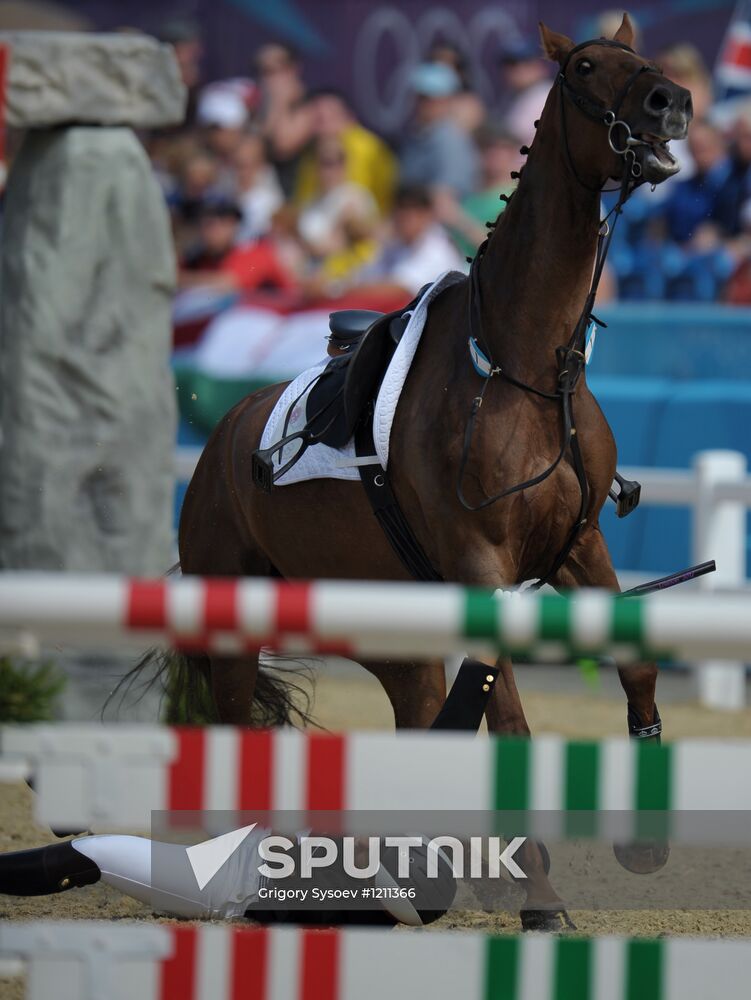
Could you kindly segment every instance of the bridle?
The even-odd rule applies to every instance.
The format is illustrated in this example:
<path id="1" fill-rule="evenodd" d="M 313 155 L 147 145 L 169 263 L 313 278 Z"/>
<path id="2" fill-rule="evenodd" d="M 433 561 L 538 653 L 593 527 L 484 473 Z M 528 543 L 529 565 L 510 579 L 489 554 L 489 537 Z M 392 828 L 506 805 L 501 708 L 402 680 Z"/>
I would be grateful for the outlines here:
<path id="1" fill-rule="evenodd" d="M 475 370 L 485 379 L 480 393 L 474 398 L 465 429 L 456 490 L 458 500 L 466 510 L 474 512 L 486 509 L 500 500 L 540 484 L 552 474 L 570 449 L 580 492 L 579 512 L 564 546 L 545 575 L 532 586 L 537 590 L 550 581 L 564 564 L 587 521 L 589 487 L 577 433 L 573 408 L 573 395 L 586 363 L 585 350 L 588 329 L 593 322 L 606 326 L 593 315 L 595 299 L 617 221 L 628 198 L 641 181 L 642 171 L 633 147 L 649 144 L 632 136 L 630 125 L 619 118 L 620 108 L 635 82 L 644 71 L 660 71 L 652 64 L 644 64 L 631 74 L 619 92 L 612 108 L 605 108 L 576 90 L 565 77 L 572 56 L 591 45 L 618 48 L 635 55 L 634 50 L 621 42 L 599 39 L 580 43 L 570 50 L 561 66 L 556 82 L 559 88 L 563 139 L 568 166 L 578 183 L 590 191 L 602 191 L 586 184 L 578 174 L 570 152 L 565 110 L 566 99 L 584 115 L 607 128 L 609 146 L 624 162 L 617 203 L 600 223 L 592 282 L 584 306 L 567 345 L 556 348 L 558 376 L 555 392 L 545 391 L 522 381 L 494 362 L 487 341 L 482 336 L 481 287 L 479 277 L 480 264 L 487 248 L 490 236 L 483 241 L 471 263 L 469 278 L 469 347 Z M 496 375 L 524 391 L 545 399 L 560 401 L 562 421 L 561 445 L 557 456 L 545 470 L 533 478 L 508 488 L 473 505 L 467 501 L 463 491 L 463 483 L 470 453 L 475 424 L 487 387 Z M 618 142 L 620 129 L 624 129 L 622 141 Z M 488 223 L 491 230 L 496 223 Z"/>
<path id="2" fill-rule="evenodd" d="M 605 126 L 608 131 L 608 142 L 611 150 L 630 164 L 630 176 L 637 181 L 642 175 L 641 165 L 636 161 L 634 147 L 648 145 L 644 140 L 633 137 L 629 124 L 619 118 L 621 106 L 637 79 L 645 72 L 662 72 L 655 64 L 646 63 L 636 69 L 628 78 L 618 93 L 611 109 L 605 108 L 587 96 L 575 90 L 566 77 L 566 71 L 573 56 L 584 49 L 595 45 L 620 49 L 636 56 L 635 51 L 623 43 L 605 39 L 582 42 L 571 49 L 564 60 L 556 79 L 562 97 L 566 96 L 578 110 L 592 120 Z M 599 191 L 600 189 L 589 186 L 580 178 L 570 153 L 565 111 L 566 102 L 562 98 L 560 102 L 562 131 L 568 165 L 578 182 L 588 190 Z M 618 137 L 617 131 L 623 129 L 623 137 Z"/>

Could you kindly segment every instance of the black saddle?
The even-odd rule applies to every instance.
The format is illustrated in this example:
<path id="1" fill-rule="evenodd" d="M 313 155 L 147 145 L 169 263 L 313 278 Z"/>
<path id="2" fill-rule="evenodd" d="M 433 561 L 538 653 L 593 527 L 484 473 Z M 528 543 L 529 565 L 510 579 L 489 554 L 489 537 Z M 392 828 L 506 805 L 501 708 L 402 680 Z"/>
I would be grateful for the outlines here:
<path id="1" fill-rule="evenodd" d="M 306 406 L 307 426 L 316 436 L 316 440 L 336 448 L 341 448 L 352 438 L 356 426 L 367 406 L 374 398 L 387 367 L 408 323 L 408 318 L 403 315 L 404 310 L 384 314 L 368 310 L 342 310 L 331 314 L 329 341 L 342 351 L 342 356 L 333 358 L 309 393 Z"/>

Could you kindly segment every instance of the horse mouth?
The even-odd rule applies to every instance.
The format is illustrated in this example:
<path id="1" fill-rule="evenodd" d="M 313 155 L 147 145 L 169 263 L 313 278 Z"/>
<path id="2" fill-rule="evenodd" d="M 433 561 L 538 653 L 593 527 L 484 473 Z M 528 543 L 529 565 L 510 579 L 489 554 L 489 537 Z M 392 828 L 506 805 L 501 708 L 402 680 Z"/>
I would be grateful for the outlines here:
<path id="1" fill-rule="evenodd" d="M 635 147 L 635 155 L 642 169 L 642 175 L 647 182 L 655 184 L 663 181 L 680 171 L 680 166 L 669 147 L 670 139 L 649 133 L 644 133 L 636 137 L 643 144 Z"/>

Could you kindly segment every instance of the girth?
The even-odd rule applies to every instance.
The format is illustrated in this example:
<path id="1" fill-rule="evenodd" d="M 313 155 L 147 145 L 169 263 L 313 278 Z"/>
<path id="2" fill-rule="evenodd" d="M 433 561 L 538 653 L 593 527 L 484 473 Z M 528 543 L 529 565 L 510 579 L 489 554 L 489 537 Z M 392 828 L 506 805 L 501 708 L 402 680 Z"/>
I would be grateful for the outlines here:
<path id="1" fill-rule="evenodd" d="M 373 512 L 394 551 L 410 574 L 418 581 L 436 582 L 444 580 L 434 568 L 412 531 L 398 503 L 390 484 L 388 473 L 378 462 L 359 466 L 358 471 Z M 375 451 L 373 435 L 373 414 L 371 408 L 358 425 L 355 434 L 355 450 L 358 457 L 373 456 Z"/>

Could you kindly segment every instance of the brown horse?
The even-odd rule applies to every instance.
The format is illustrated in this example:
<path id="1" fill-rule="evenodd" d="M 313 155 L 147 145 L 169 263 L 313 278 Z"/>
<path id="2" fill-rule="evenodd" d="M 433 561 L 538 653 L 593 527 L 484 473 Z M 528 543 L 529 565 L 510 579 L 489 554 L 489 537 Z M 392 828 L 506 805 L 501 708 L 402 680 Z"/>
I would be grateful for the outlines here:
<path id="1" fill-rule="evenodd" d="M 656 185 L 678 169 L 665 140 L 685 137 L 691 114 L 690 95 L 630 49 L 634 34 L 627 15 L 612 42 L 596 41 L 581 46 L 541 25 L 543 50 L 562 70 L 549 96 L 516 191 L 493 232 L 479 266 L 482 338 L 494 360 L 517 380 L 554 394 L 560 374 L 555 349 L 567 342 L 582 313 L 592 278 L 600 224 L 600 191 L 609 179 L 622 180 L 625 162 L 646 182 Z M 483 382 L 470 363 L 468 348 L 469 281 L 450 286 L 433 304 L 392 425 L 389 473 L 398 501 L 424 551 L 444 580 L 502 589 L 547 576 L 580 517 L 581 487 L 570 449 L 547 480 L 473 513 L 459 503 L 456 488 L 468 411 Z M 182 571 L 189 574 L 402 580 L 409 577 L 372 514 L 361 484 L 319 479 L 263 492 L 251 484 L 251 459 L 269 415 L 285 386 L 275 385 L 247 397 L 222 420 L 204 450 L 184 501 L 179 536 Z M 532 393 L 498 377 L 489 382 L 476 420 L 463 488 L 475 507 L 488 497 L 540 475 L 561 449 L 561 410 L 558 400 Z M 559 589 L 587 586 L 618 590 L 618 582 L 597 520 L 617 469 L 612 433 L 582 374 L 572 397 L 587 485 L 586 522 L 550 582 Z M 429 727 L 446 698 L 443 662 L 363 664 L 379 678 L 392 705 L 397 727 Z M 209 678 L 219 720 L 229 724 L 251 725 L 253 696 L 274 697 L 254 655 L 212 662 Z M 500 673 L 486 715 L 491 732 L 528 735 L 529 731 L 508 659 L 499 660 Z M 655 723 L 655 663 L 618 668 L 628 702 L 631 733 Z M 561 903 L 540 870 L 529 879 L 527 907 L 554 908 Z M 616 107 L 622 128 L 612 131 L 605 112 Z M 526 868 L 540 866 L 531 846 Z"/>

